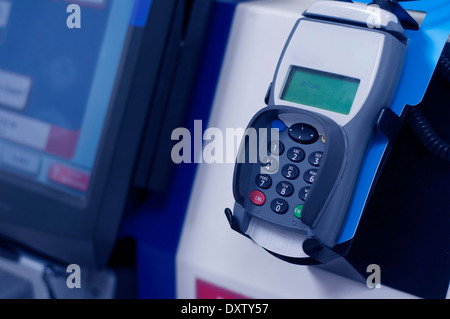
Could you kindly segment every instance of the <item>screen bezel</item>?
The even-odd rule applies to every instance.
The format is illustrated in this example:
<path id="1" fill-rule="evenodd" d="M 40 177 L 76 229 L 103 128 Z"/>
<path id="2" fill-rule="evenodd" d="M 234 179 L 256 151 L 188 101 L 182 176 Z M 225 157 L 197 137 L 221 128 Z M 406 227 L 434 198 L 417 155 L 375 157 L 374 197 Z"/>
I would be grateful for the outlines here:
<path id="1" fill-rule="evenodd" d="M 326 111 L 333 112 L 346 115 L 350 114 L 353 103 L 360 84 L 360 80 L 356 78 L 352 78 L 347 76 L 316 70 L 294 65 L 291 65 L 288 72 L 284 85 L 281 92 L 280 99 L 284 101 L 305 105 Z M 306 101 L 294 101 L 294 99 L 287 99 L 286 96 L 290 91 L 292 89 L 296 89 L 292 87 L 293 78 L 298 72 L 312 74 L 320 76 L 322 78 L 337 80 L 340 82 L 351 82 L 357 85 L 355 91 L 352 96 L 350 104 L 345 106 L 345 111 L 339 111 L 335 110 L 330 107 L 323 105 L 319 103 L 303 103 Z"/>

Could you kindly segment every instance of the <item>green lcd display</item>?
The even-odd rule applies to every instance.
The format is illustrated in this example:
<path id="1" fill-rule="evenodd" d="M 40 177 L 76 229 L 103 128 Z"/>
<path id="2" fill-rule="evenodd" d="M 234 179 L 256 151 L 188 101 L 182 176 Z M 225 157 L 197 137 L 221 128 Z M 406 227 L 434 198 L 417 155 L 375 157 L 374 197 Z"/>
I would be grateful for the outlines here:
<path id="1" fill-rule="evenodd" d="M 340 75 L 305 68 L 296 66 L 292 66 L 289 73 L 285 86 L 281 95 L 282 100 L 305 105 L 322 109 L 343 114 L 349 114 L 361 80 Z"/>

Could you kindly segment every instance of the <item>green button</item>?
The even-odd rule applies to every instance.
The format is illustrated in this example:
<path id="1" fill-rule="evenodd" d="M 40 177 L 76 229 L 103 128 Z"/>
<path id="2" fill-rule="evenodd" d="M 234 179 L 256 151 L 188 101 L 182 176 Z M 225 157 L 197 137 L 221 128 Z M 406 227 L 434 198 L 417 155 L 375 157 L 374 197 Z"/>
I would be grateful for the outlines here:
<path id="1" fill-rule="evenodd" d="M 304 205 L 297 205 L 299 206 L 295 207 L 294 211 L 294 215 L 298 218 L 300 219 L 301 217 L 301 215 Z"/>

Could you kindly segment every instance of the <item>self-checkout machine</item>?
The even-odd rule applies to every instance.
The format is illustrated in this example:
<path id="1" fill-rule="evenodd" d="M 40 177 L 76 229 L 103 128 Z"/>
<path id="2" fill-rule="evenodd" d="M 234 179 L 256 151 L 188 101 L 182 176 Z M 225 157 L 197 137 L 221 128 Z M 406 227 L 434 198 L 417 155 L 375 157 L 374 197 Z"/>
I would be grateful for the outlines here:
<path id="1" fill-rule="evenodd" d="M 155 269 L 174 269 L 164 263 L 164 256 L 172 262 L 182 218 L 174 214 L 171 204 L 175 205 L 178 213 L 183 214 L 191 178 L 192 165 L 172 179 L 173 164 L 170 160 L 170 137 L 173 129 L 182 125 L 191 111 L 189 103 L 203 46 L 212 1 L 144 0 L 129 1 L 109 0 L 57 1 L 20 1 L 0 0 L 0 298 L 129 298 L 135 296 L 135 281 L 139 282 L 139 297 L 148 297 L 148 290 L 157 291 L 157 297 L 168 294 L 158 285 L 171 286 Z M 210 109 L 192 108 L 197 118 L 204 116 Z M 161 226 L 161 215 L 167 218 L 168 227 Z M 167 248 L 168 253 L 158 253 Z M 136 267 L 139 277 L 134 276 Z"/>
<path id="2" fill-rule="evenodd" d="M 448 35 L 450 28 L 445 17 L 450 11 L 449 5 L 441 1 L 430 3 L 401 3 L 405 8 L 427 12 L 419 31 L 392 29 L 389 20 L 380 21 L 391 34 L 406 34 L 408 45 L 404 70 L 401 75 L 399 87 L 390 106 L 394 113 L 387 111 L 385 118 L 378 121 L 378 131 L 368 149 L 363 161 L 352 199 L 335 247 L 323 250 L 321 245 L 311 245 L 303 250 L 310 256 L 303 260 L 311 264 L 317 263 L 333 265 L 328 261 L 336 261 L 343 257 L 344 263 L 355 269 L 358 280 L 349 279 L 348 272 L 344 275 L 337 267 L 324 271 L 317 265 L 298 265 L 300 257 L 291 252 L 301 246 L 292 243 L 292 235 L 285 231 L 270 231 L 270 237 L 265 233 L 265 241 L 257 236 L 262 232 L 241 230 L 243 222 L 233 220 L 236 215 L 236 186 L 233 193 L 235 163 L 230 158 L 236 158 L 236 153 L 228 154 L 231 150 L 236 150 L 235 136 L 226 134 L 227 130 L 245 129 L 251 118 L 263 108 L 269 85 L 274 80 L 274 73 L 283 69 L 283 63 L 279 63 L 281 53 L 289 55 L 289 49 L 283 49 L 293 27 L 306 9 L 311 8 L 315 1 L 252 1 L 241 3 L 235 7 L 233 20 L 218 84 L 208 128 L 218 128 L 223 132 L 224 152 L 222 164 L 208 159 L 199 166 L 177 254 L 177 298 L 188 298 L 404 298 L 419 296 L 432 296 L 445 297 L 447 289 L 443 292 L 442 286 L 430 295 L 393 284 L 383 285 L 383 273 L 393 278 L 398 274 L 381 266 L 381 285 L 376 289 L 369 289 L 367 280 L 377 265 L 377 261 L 370 258 L 372 252 L 384 249 L 376 244 L 376 238 L 372 241 L 365 239 L 357 230 L 360 221 L 364 224 L 364 211 L 370 201 L 371 188 L 376 180 L 377 170 L 382 168 L 383 154 L 388 154 L 389 137 L 394 139 L 400 120 L 395 114 L 400 115 L 406 105 L 417 105 L 422 100 Z M 330 23 L 345 22 L 355 25 L 354 21 L 341 10 L 318 12 L 316 6 L 309 12 L 309 18 L 324 18 Z M 250 201 L 258 207 L 266 204 L 260 193 L 249 192 Z M 443 268 L 448 264 L 445 246 L 436 256 Z M 442 277 L 443 287 L 448 288 L 448 273 L 437 271 Z M 360 256 L 349 261 L 344 256 L 351 256 L 356 249 L 363 252 Z M 269 200 L 268 204 L 275 213 L 283 206 L 282 201 L 272 206 Z M 404 250 L 408 246 L 394 241 L 392 245 Z M 284 83 L 288 83 L 297 75 L 291 73 Z M 377 232 L 386 244 L 382 228 Z M 366 21 L 375 16 L 366 11 Z M 351 77 L 343 79 L 351 86 Z M 222 212 L 226 208 L 232 208 L 226 212 L 227 219 Z M 441 240 L 449 242 L 445 234 Z M 289 123 L 290 133 L 294 123 Z M 399 277 L 405 275 L 398 272 Z"/>

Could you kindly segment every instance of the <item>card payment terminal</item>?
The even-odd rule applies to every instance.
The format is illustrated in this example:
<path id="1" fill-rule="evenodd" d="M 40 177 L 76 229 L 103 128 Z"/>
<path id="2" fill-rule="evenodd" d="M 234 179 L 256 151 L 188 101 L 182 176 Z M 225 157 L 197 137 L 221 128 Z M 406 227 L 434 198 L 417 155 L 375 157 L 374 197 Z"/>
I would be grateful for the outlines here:
<path id="1" fill-rule="evenodd" d="M 248 128 L 267 129 L 268 141 L 267 156 L 260 156 L 257 162 L 237 161 L 235 168 L 233 186 L 235 204 L 233 214 L 228 208 L 225 212 L 232 228 L 249 237 L 273 254 L 284 259 L 310 260 L 311 250 L 306 243 L 312 239 L 329 250 L 334 248 L 344 224 L 364 155 L 376 130 L 376 124 L 382 109 L 390 106 L 402 73 L 408 45 L 408 40 L 401 22 L 394 13 L 371 5 L 333 1 L 320 1 L 313 4 L 295 24 L 282 53 L 266 97 L 267 107 L 260 111 L 251 119 Z M 238 157 L 252 151 L 250 143 L 243 139 Z M 258 143 L 265 142 L 259 136 Z"/>

